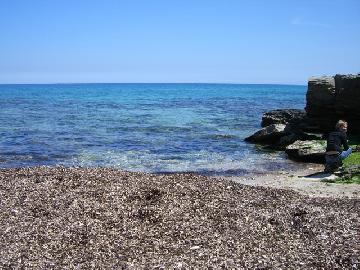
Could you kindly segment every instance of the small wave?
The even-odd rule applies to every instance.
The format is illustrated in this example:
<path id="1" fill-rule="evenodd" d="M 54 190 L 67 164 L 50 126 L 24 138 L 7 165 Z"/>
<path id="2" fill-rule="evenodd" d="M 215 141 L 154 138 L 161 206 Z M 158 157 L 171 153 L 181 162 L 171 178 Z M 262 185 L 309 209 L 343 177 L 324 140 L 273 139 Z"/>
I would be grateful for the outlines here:
<path id="1" fill-rule="evenodd" d="M 98 166 L 113 167 L 129 171 L 139 171 L 156 173 L 165 172 L 169 173 L 184 172 L 196 172 L 201 174 L 214 175 L 242 175 L 254 172 L 260 173 L 269 169 L 250 152 L 236 153 L 233 155 L 227 155 L 203 150 L 198 152 L 188 153 L 180 153 L 177 155 L 155 154 L 150 151 L 142 150 L 138 151 L 112 151 L 98 152 L 84 151 L 71 160 L 67 165 L 74 166 L 93 167 Z"/>
<path id="2" fill-rule="evenodd" d="M 206 136 L 207 138 L 217 140 L 226 140 L 239 138 L 237 136 L 228 134 L 216 134 L 212 135 Z"/>

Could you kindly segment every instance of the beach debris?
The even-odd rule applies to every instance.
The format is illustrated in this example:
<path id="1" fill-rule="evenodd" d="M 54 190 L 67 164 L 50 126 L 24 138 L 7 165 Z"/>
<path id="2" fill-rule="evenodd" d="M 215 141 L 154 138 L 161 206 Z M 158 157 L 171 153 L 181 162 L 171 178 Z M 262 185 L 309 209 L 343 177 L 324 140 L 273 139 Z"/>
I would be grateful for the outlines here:
<path id="1" fill-rule="evenodd" d="M 0 269 L 7 269 L 294 269 L 360 269 L 360 199 L 311 198 L 289 190 L 247 186 L 224 179 L 217 179 L 190 173 L 160 175 L 135 172 L 126 172 L 110 168 L 70 168 L 58 167 L 0 169 Z"/>

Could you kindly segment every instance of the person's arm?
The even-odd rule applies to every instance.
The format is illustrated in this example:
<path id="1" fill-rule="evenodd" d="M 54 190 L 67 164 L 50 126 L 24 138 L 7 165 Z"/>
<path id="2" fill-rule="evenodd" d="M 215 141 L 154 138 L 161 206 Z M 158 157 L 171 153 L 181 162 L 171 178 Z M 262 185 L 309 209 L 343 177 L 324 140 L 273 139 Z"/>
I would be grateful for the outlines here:
<path id="1" fill-rule="evenodd" d="M 345 134 L 344 132 L 342 137 L 341 135 L 342 144 L 344 148 L 344 151 L 348 150 L 349 148 L 347 140 L 346 132 Z"/>

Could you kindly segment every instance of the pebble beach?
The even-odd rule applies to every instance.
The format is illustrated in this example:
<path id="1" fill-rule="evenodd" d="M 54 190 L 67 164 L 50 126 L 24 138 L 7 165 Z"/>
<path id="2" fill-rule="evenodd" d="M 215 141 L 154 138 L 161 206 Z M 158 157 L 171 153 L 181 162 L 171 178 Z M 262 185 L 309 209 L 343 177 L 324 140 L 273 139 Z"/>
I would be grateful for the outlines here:
<path id="1" fill-rule="evenodd" d="M 306 1 L 79 1 L 0 1 L 0 270 L 308 270 L 360 270 L 360 153 L 353 153 L 345 159 L 341 152 L 360 147 L 360 0 Z M 339 119 L 348 124 L 337 134 Z M 329 158 L 338 166 L 329 166 Z"/>
<path id="2" fill-rule="evenodd" d="M 55 167 L 37 167 L 0 170 L 0 269 L 7 269 L 360 269 L 360 198 L 329 198 L 308 196 L 294 191 L 268 187 L 244 185 L 233 181 L 191 174 L 154 174 L 124 171 L 107 168 L 68 168 L 59 166 Z"/>

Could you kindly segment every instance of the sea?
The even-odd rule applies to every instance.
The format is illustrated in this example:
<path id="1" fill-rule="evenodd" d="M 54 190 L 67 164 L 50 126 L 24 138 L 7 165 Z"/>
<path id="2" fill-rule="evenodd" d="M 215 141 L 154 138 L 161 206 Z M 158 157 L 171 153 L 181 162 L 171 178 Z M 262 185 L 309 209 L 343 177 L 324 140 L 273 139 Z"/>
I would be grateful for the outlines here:
<path id="1" fill-rule="evenodd" d="M 161 173 L 193 172 L 206 175 L 237 176 L 298 168 L 301 164 L 289 160 L 283 152 L 270 151 L 260 146 L 245 142 L 244 138 L 261 128 L 262 114 L 272 109 L 293 108 L 301 109 L 305 107 L 306 86 L 292 85 L 252 84 L 150 84 L 146 83 L 120 84 L 96 83 L 92 84 L 34 84 L 0 85 L 0 168 L 9 168 L 41 166 L 98 167 L 109 167 L 129 171 Z"/>

